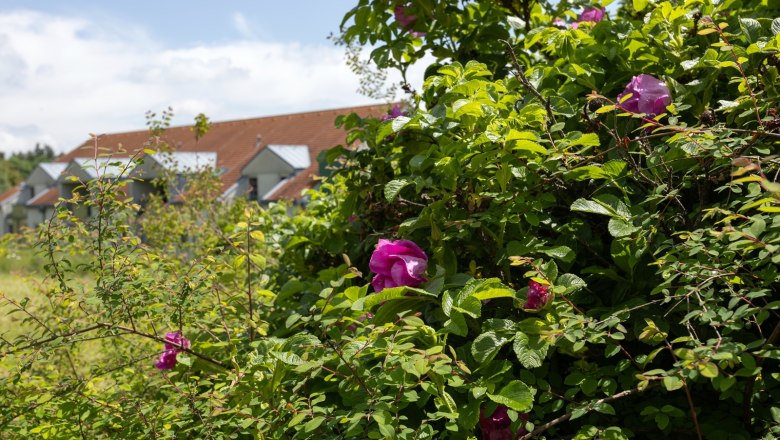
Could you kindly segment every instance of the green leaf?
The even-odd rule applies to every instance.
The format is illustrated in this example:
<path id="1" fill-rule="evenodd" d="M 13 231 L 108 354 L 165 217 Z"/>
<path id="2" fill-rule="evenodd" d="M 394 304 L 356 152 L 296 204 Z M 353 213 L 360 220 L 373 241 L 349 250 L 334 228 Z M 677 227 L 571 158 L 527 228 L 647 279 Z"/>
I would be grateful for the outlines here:
<path id="1" fill-rule="evenodd" d="M 534 391 L 527 385 L 521 381 L 515 380 L 504 386 L 498 394 L 487 394 L 490 399 L 495 402 L 506 406 L 520 413 L 527 413 L 533 406 L 533 397 Z"/>
<path id="2" fill-rule="evenodd" d="M 757 41 L 761 30 L 761 24 L 757 20 L 750 18 L 740 18 L 740 27 L 744 36 L 749 43 L 753 43 Z"/>
<path id="3" fill-rule="evenodd" d="M 468 327 L 465 318 L 462 313 L 458 312 L 452 312 L 449 320 L 445 322 L 443 330 L 450 333 L 460 336 L 466 336 L 468 333 Z"/>
<path id="4" fill-rule="evenodd" d="M 714 363 L 710 362 L 702 362 L 704 363 L 699 363 L 697 367 L 701 375 L 708 378 L 714 378 L 718 376 L 719 372 L 718 367 Z"/>
<path id="5" fill-rule="evenodd" d="M 608 224 L 608 231 L 613 237 L 618 238 L 628 236 L 640 230 L 641 228 L 633 226 L 632 224 L 622 219 L 616 218 L 611 218 Z"/>
<path id="6" fill-rule="evenodd" d="M 393 202 L 403 188 L 407 186 L 413 182 L 410 179 L 402 178 L 392 180 L 386 184 L 384 188 L 385 198 L 387 202 Z"/>
<path id="7" fill-rule="evenodd" d="M 192 364 L 192 358 L 189 356 L 182 353 L 179 353 L 176 358 L 177 362 L 187 366 L 191 366 Z"/>
<path id="8" fill-rule="evenodd" d="M 523 367 L 528 368 L 537 368 L 541 366 L 547 354 L 548 344 L 545 343 L 536 335 L 532 341 L 527 334 L 519 332 L 515 335 L 513 347 L 514 351 Z"/>
<path id="9" fill-rule="evenodd" d="M 420 297 L 428 297 L 435 298 L 437 295 L 422 289 L 415 288 L 405 286 L 386 288 L 380 292 L 358 299 L 351 307 L 352 310 L 364 310 L 369 309 L 378 304 L 388 301 L 400 299 L 423 299 Z M 418 295 L 406 295 L 409 293 L 415 293 Z"/>
<path id="10" fill-rule="evenodd" d="M 632 4 L 635 11 L 640 12 L 645 9 L 645 8 L 648 4 L 648 0 L 632 0 Z"/>
<path id="11" fill-rule="evenodd" d="M 297 355 L 293 353 L 287 352 L 283 352 L 271 351 L 270 354 L 277 359 L 286 364 L 291 365 L 297 366 L 302 365 L 304 361 Z"/>
<path id="12" fill-rule="evenodd" d="M 516 293 L 514 290 L 507 288 L 488 288 L 490 289 L 483 290 L 473 294 L 472 296 L 477 299 L 481 301 L 491 299 L 509 297 L 515 297 Z"/>
<path id="13" fill-rule="evenodd" d="M 563 273 L 556 281 L 556 285 L 566 287 L 566 293 L 570 293 L 585 287 L 587 287 L 587 283 L 578 276 L 570 273 Z"/>
<path id="14" fill-rule="evenodd" d="M 480 363 L 484 363 L 492 359 L 498 352 L 510 339 L 499 335 L 492 331 L 488 331 L 479 335 L 472 344 L 471 348 L 471 352 L 475 360 Z"/>
<path id="15" fill-rule="evenodd" d="M 606 174 L 603 171 L 601 166 L 595 165 L 589 165 L 573 169 L 565 174 L 564 176 L 566 180 L 583 181 L 593 179 L 602 179 L 606 178 Z"/>
<path id="16" fill-rule="evenodd" d="M 570 208 L 572 211 L 585 212 L 609 216 L 611 216 L 612 212 L 601 204 L 594 201 L 579 198 L 573 202 Z"/>
<path id="17" fill-rule="evenodd" d="M 456 101 L 453 105 L 454 116 L 457 118 L 465 115 L 469 115 L 477 117 L 483 116 L 484 112 L 481 104 L 477 102 L 471 101 L 467 99 L 463 99 Z"/>
<path id="18" fill-rule="evenodd" d="M 539 144 L 533 141 L 529 140 L 521 139 L 517 139 L 519 140 L 512 141 L 511 145 L 513 150 L 520 150 L 529 151 L 542 154 L 548 154 L 548 150 Z"/>
<path id="19" fill-rule="evenodd" d="M 683 387 L 684 383 L 679 377 L 675 376 L 669 376 L 663 378 L 663 384 L 665 388 L 669 391 L 674 391 L 679 389 Z"/>
<path id="20" fill-rule="evenodd" d="M 549 256 L 557 259 L 567 263 L 573 262 L 576 255 L 575 254 L 570 247 L 561 245 L 562 246 L 558 246 L 539 250 L 543 253 Z"/>
<path id="21" fill-rule="evenodd" d="M 319 427 L 325 420 L 326 419 L 322 416 L 318 416 L 307 422 L 304 426 L 304 431 L 307 433 L 313 431 Z"/>
<path id="22" fill-rule="evenodd" d="M 780 17 L 773 19 L 771 26 L 772 34 L 776 35 L 780 34 Z"/>
<path id="23" fill-rule="evenodd" d="M 587 133 L 579 136 L 574 139 L 570 142 L 569 147 L 574 146 L 600 146 L 600 141 L 598 135 L 595 133 Z"/>
<path id="24" fill-rule="evenodd" d="M 392 124 L 391 124 L 393 132 L 397 132 L 396 133 L 400 131 L 410 122 L 411 118 L 404 116 L 399 116 L 393 119 L 392 120 Z"/>

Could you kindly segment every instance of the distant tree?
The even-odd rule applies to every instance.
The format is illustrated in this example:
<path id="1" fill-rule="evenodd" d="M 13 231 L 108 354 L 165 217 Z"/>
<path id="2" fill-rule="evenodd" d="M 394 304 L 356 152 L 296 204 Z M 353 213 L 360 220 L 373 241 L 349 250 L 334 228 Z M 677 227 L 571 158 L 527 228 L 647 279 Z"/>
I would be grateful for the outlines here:
<path id="1" fill-rule="evenodd" d="M 13 153 L 8 159 L 4 153 L 0 153 L 0 192 L 3 192 L 24 180 L 29 173 L 40 163 L 52 160 L 56 156 L 51 146 L 44 144 L 36 143 L 35 147 L 29 151 Z"/>

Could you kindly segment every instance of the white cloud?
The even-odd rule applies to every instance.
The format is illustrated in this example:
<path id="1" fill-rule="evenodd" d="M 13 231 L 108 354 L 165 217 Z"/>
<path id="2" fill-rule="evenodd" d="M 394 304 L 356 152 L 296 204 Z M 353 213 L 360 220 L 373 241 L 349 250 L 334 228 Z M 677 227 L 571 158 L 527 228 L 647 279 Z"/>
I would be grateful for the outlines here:
<path id="1" fill-rule="evenodd" d="M 17 151 L 32 148 L 36 142 L 50 143 L 57 151 L 67 151 L 87 139 L 90 132 L 99 133 L 144 129 L 146 110 L 159 111 L 171 105 L 175 111 L 174 125 L 188 124 L 196 114 L 203 112 L 215 121 L 368 104 L 371 100 L 357 93 L 358 79 L 345 64 L 342 49 L 328 45 L 306 46 L 295 43 L 272 43 L 249 39 L 224 43 L 172 49 L 162 47 L 141 28 L 112 28 L 110 23 L 56 16 L 32 11 L 0 12 L 0 124 L 0 151 Z M 238 30 L 252 31 L 244 18 L 237 14 L 233 20 Z"/>

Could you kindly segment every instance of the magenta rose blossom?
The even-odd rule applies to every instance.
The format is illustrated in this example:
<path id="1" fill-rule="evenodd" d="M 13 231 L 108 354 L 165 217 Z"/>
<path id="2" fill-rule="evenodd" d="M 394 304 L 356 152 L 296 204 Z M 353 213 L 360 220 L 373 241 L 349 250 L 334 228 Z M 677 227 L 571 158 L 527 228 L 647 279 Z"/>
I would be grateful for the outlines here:
<path id="1" fill-rule="evenodd" d="M 522 435 L 528 433 L 523 427 L 515 434 L 511 428 L 511 420 L 508 414 L 508 408 L 503 405 L 499 405 L 490 416 L 485 416 L 484 412 L 484 408 L 480 409 L 480 416 L 479 423 L 481 430 L 483 440 L 512 440 L 516 438 L 516 435 Z M 528 420 L 528 414 L 520 414 L 523 420 Z"/>
<path id="2" fill-rule="evenodd" d="M 605 14 L 604 10 L 597 8 L 588 8 L 583 11 L 579 16 L 576 22 L 572 24 L 572 28 L 577 29 L 579 24 L 585 22 L 591 22 L 596 23 L 602 21 L 604 18 Z"/>
<path id="3" fill-rule="evenodd" d="M 533 280 L 529 280 L 529 285 L 527 297 L 527 300 L 523 306 L 524 309 L 534 311 L 540 310 L 548 304 L 552 298 L 552 295 L 550 295 L 548 286 L 543 285 Z"/>
<path id="4" fill-rule="evenodd" d="M 190 348 L 190 342 L 182 335 L 180 331 L 166 333 L 165 340 L 169 342 L 164 345 L 164 349 L 155 365 L 156 368 L 163 370 L 173 369 L 177 364 L 176 357 L 178 353 L 182 351 L 179 347 Z"/>
<path id="5" fill-rule="evenodd" d="M 372 280 L 372 285 L 375 291 L 379 292 L 386 288 L 403 286 L 416 287 L 428 280 L 423 275 L 427 269 L 428 257 L 414 241 L 402 240 L 393 241 L 380 239 L 369 261 L 369 269 L 376 274 Z"/>
<path id="6" fill-rule="evenodd" d="M 420 37 L 425 35 L 426 33 L 414 31 L 409 29 L 414 26 L 414 25 L 417 20 L 417 16 L 412 14 L 408 14 L 406 6 L 399 4 L 394 7 L 394 16 L 397 23 L 401 28 L 410 32 L 413 36 Z"/>
<path id="7" fill-rule="evenodd" d="M 670 91 L 664 82 L 648 74 L 642 74 L 634 77 L 622 93 L 618 95 L 618 105 L 625 110 L 634 113 L 642 113 L 650 115 L 656 115 L 666 112 L 666 106 L 671 103 Z M 621 99 L 629 93 L 633 94 L 625 101 L 620 103 Z"/>
<path id="8" fill-rule="evenodd" d="M 394 104 L 390 112 L 382 117 L 382 121 L 386 121 L 389 120 L 394 119 L 400 116 L 405 116 L 405 113 L 403 112 L 400 104 Z"/>

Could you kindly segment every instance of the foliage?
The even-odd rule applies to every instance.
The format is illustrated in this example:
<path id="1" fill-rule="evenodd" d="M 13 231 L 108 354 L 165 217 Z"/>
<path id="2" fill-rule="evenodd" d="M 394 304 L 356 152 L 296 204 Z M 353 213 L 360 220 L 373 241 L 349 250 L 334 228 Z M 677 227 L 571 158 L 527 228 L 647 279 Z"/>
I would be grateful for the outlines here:
<path id="1" fill-rule="evenodd" d="M 44 145 L 36 144 L 35 148 L 31 151 L 13 153 L 7 159 L 3 153 L 0 153 L 0 193 L 4 192 L 22 181 L 39 163 L 51 160 L 55 156 L 52 148 L 48 145 Z"/>
<path id="2" fill-rule="evenodd" d="M 779 13 L 764 1 L 635 1 L 622 5 L 614 18 L 557 28 L 554 18 L 575 18 L 582 4 L 508 1 L 438 2 L 422 0 L 403 3 L 416 20 L 402 28 L 393 19 L 396 2 L 360 0 L 345 20 L 344 42 L 376 45 L 371 57 L 378 66 L 405 69 L 429 51 L 435 58 L 413 112 L 384 121 L 345 114 L 338 122 L 348 131 L 348 143 L 325 154 L 330 176 L 310 197 L 305 211 L 281 204 L 261 208 L 247 202 L 213 203 L 213 185 L 197 186 L 174 212 L 161 201 L 142 207 L 124 198 L 120 180 L 87 181 L 78 201 L 98 207 L 95 218 L 77 218 L 64 203 L 40 234 L 57 287 L 48 292 L 52 310 L 25 318 L 35 329 L 1 346 L 19 365 L 4 382 L 2 430 L 18 436 L 77 437 L 310 438 L 478 438 L 480 415 L 506 406 L 513 433 L 554 438 L 774 438 L 780 433 L 778 275 L 780 236 L 780 184 L 778 96 Z M 368 262 L 379 239 L 413 241 L 429 256 L 426 284 L 371 290 Z M 616 96 L 640 73 L 664 80 L 673 100 L 659 115 L 629 113 Z M 153 368 L 171 331 L 180 331 L 192 344 L 177 355 L 178 366 L 166 373 Z M 73 366 L 60 346 L 75 347 L 92 336 L 105 339 L 104 358 Z M 77 289 L 71 281 L 76 270 L 91 273 L 96 285 Z M 73 251 L 93 257 L 77 267 L 68 262 Z"/>

